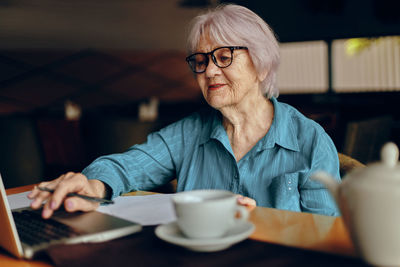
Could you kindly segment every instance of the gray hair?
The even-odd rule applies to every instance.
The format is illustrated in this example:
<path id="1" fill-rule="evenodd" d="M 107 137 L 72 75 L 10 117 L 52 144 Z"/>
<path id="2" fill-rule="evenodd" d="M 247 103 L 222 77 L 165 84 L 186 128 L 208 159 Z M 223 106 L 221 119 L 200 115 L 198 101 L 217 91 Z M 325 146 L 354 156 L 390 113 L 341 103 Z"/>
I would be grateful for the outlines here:
<path id="1" fill-rule="evenodd" d="M 266 78 L 260 83 L 262 93 L 267 95 L 268 98 L 279 96 L 279 91 L 276 85 L 276 75 L 280 60 L 279 49 L 278 42 L 272 30 L 266 22 L 256 14 L 245 7 L 233 4 L 226 5 L 221 5 L 202 14 L 194 18 L 191 25 L 188 37 L 187 49 L 189 54 L 196 52 L 198 44 L 202 35 L 207 32 L 211 40 L 222 45 L 227 45 L 244 46 L 248 47 L 250 56 L 258 75 L 267 72 Z"/>

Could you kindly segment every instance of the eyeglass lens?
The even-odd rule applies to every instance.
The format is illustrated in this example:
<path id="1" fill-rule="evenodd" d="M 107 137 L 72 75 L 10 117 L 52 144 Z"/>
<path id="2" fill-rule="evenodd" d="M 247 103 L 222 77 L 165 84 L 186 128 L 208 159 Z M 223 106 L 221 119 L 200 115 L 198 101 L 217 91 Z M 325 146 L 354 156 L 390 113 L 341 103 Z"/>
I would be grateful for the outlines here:
<path id="1" fill-rule="evenodd" d="M 215 65 L 216 65 L 221 68 L 224 68 L 229 66 L 232 62 L 232 57 L 233 51 L 229 48 L 223 47 L 215 50 L 209 53 L 198 53 L 191 56 L 190 56 L 188 61 L 192 70 L 196 73 L 201 73 L 205 71 L 208 65 L 209 61 L 208 55 L 211 54 L 211 57 Z"/>

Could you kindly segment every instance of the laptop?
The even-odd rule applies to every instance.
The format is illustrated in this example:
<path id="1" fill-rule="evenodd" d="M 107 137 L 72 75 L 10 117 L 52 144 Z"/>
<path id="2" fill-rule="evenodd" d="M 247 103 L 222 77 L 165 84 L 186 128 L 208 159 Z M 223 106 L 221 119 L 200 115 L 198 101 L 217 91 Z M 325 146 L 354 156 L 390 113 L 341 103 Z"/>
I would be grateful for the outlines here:
<path id="1" fill-rule="evenodd" d="M 12 210 L 10 208 L 2 178 L 0 173 L 0 246 L 16 257 L 30 259 L 39 252 L 44 250 L 52 245 L 59 244 L 69 244 L 91 242 L 101 242 L 125 236 L 140 231 L 142 228 L 140 224 L 95 211 L 70 213 L 62 210 L 56 211 L 50 219 L 45 219 L 41 218 L 41 211 L 32 209 L 28 207 Z M 26 225 L 27 229 L 23 230 Z"/>

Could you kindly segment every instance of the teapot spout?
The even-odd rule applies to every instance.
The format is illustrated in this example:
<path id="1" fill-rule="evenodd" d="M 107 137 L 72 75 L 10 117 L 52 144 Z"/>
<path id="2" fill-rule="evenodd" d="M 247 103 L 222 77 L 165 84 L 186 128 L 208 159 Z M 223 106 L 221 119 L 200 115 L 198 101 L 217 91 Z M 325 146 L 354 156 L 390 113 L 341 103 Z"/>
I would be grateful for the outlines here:
<path id="1" fill-rule="evenodd" d="M 333 196 L 337 203 L 339 202 L 338 195 L 339 184 L 333 177 L 326 173 L 322 171 L 317 171 L 319 172 L 315 172 L 311 177 L 312 179 L 316 180 L 325 185 L 327 189 L 328 189 Z"/>

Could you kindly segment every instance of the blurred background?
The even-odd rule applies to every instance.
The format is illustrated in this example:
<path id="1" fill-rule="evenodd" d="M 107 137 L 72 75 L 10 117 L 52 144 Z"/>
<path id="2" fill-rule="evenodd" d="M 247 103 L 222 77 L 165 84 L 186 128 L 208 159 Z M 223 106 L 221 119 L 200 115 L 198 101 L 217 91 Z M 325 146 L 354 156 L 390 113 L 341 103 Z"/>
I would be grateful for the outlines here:
<path id="1" fill-rule="evenodd" d="M 219 0 L 87 0 L 73 1 L 51 0 L 0 0 L 0 171 L 7 188 L 33 183 L 54 178 L 66 171 L 79 171 L 97 157 L 104 154 L 122 152 L 133 144 L 145 141 L 147 134 L 183 117 L 206 105 L 185 61 L 186 30 L 190 19 L 205 9 L 226 2 Z M 304 114 L 320 123 L 332 138 L 338 150 L 365 163 L 378 160 L 380 146 L 389 139 L 400 145 L 400 113 L 398 107 L 400 98 L 400 0 L 322 0 L 238 1 L 232 2 L 247 6 L 266 20 L 274 30 L 281 45 L 281 64 L 278 79 L 280 94 L 279 99 L 296 107 Z"/>

